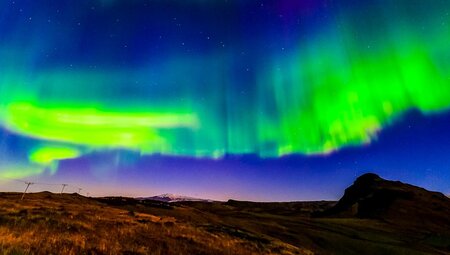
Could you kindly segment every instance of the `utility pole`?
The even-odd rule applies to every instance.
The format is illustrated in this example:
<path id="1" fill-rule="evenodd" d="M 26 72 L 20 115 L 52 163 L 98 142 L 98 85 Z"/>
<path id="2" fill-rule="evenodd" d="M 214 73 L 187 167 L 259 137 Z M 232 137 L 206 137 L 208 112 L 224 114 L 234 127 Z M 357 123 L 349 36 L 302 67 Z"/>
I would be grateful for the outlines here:
<path id="1" fill-rule="evenodd" d="M 82 188 L 78 188 L 78 194 L 80 195 Z"/>
<path id="2" fill-rule="evenodd" d="M 66 186 L 68 186 L 68 184 L 62 184 L 62 189 L 60 193 L 61 194 L 62 194 Z"/>
<path id="3" fill-rule="evenodd" d="M 27 184 L 25 191 L 24 191 L 22 196 L 21 199 L 22 201 L 30 185 L 35 184 L 31 182 L 25 182 L 26 186 Z"/>

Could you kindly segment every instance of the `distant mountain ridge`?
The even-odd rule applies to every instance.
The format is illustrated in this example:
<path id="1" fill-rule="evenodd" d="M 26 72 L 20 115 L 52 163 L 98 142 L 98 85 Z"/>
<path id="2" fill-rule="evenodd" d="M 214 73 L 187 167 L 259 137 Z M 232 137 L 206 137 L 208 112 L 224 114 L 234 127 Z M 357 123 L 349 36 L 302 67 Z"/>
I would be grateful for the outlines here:
<path id="1" fill-rule="evenodd" d="M 165 202 L 170 202 L 168 203 L 175 202 L 194 201 L 209 202 L 213 202 L 214 200 L 198 198 L 186 196 L 179 195 L 168 193 L 164 194 L 158 195 L 157 196 L 145 197 L 139 197 L 135 199 L 142 200 L 151 200 Z"/>

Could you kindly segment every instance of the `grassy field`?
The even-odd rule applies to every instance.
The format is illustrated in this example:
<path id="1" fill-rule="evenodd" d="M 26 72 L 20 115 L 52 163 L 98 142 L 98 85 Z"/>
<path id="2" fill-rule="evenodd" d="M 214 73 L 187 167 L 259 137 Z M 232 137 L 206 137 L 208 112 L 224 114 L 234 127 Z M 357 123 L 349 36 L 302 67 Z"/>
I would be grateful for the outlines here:
<path id="1" fill-rule="evenodd" d="M 22 202 L 19 194 L 3 193 L 0 197 L 0 253 L 15 254 L 183 254 L 305 254 L 305 250 L 274 240 L 260 245 L 252 240 L 216 231 L 209 231 L 194 224 L 187 223 L 169 215 L 154 215 L 138 206 L 131 209 L 112 207 L 94 200 L 76 195 L 43 193 L 28 194 Z M 162 209 L 183 214 L 184 208 Z"/>
<path id="2" fill-rule="evenodd" d="M 450 233 L 435 233 L 425 230 L 396 226 L 384 221 L 361 219 L 310 218 L 310 212 L 331 207 L 335 202 L 259 203 L 232 201 L 208 203 L 200 202 L 165 203 L 121 198 L 88 198 L 73 194 L 61 195 L 45 192 L 27 195 L 21 202 L 19 193 L 0 193 L 0 254 L 7 254 L 450 254 Z"/>

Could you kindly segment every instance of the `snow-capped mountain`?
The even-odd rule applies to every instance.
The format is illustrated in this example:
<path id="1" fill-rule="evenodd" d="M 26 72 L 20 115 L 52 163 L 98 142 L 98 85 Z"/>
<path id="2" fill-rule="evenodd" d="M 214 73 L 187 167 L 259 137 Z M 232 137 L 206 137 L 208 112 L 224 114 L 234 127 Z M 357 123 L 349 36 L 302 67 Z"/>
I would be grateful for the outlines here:
<path id="1" fill-rule="evenodd" d="M 192 197 L 178 195 L 167 193 L 168 194 L 163 194 L 155 196 L 147 197 L 141 197 L 136 199 L 145 200 L 153 200 L 167 202 L 173 202 L 192 201 L 198 201 L 209 202 L 213 202 L 213 200 L 196 198 Z"/>

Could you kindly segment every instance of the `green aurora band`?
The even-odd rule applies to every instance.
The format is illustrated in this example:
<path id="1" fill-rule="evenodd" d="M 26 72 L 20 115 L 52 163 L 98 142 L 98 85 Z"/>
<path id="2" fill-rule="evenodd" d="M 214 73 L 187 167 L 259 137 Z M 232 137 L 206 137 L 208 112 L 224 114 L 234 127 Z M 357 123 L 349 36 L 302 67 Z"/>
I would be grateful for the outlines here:
<path id="1" fill-rule="evenodd" d="M 226 154 L 256 153 L 262 157 L 275 157 L 291 154 L 327 154 L 345 147 L 368 144 L 376 139 L 378 132 L 410 110 L 416 109 L 427 115 L 448 110 L 450 105 L 450 16 L 444 20 L 430 16 L 421 17 L 433 29 L 424 34 L 416 24 L 406 17 L 396 20 L 381 15 L 375 20 L 385 29 L 375 29 L 370 35 L 364 26 L 344 15 L 336 20 L 339 26 L 324 26 L 316 35 L 298 41 L 297 46 L 284 55 L 268 56 L 264 64 L 254 65 L 254 83 L 243 94 L 235 85 L 232 52 L 205 53 L 191 57 L 173 55 L 162 61 L 149 62 L 148 67 L 133 69 L 100 68 L 96 71 L 81 67 L 69 69 L 49 68 L 29 74 L 20 59 L 30 59 L 19 49 L 0 49 L 1 63 L 5 68 L 0 77 L 0 88 L 2 102 L 0 116 L 2 126 L 11 132 L 37 140 L 41 144 L 30 150 L 29 161 L 39 165 L 48 165 L 61 159 L 77 157 L 90 151 L 119 148 L 137 151 L 143 154 L 161 154 L 219 158 Z M 151 87 L 155 80 L 160 85 L 147 93 L 139 93 L 142 86 Z"/>

